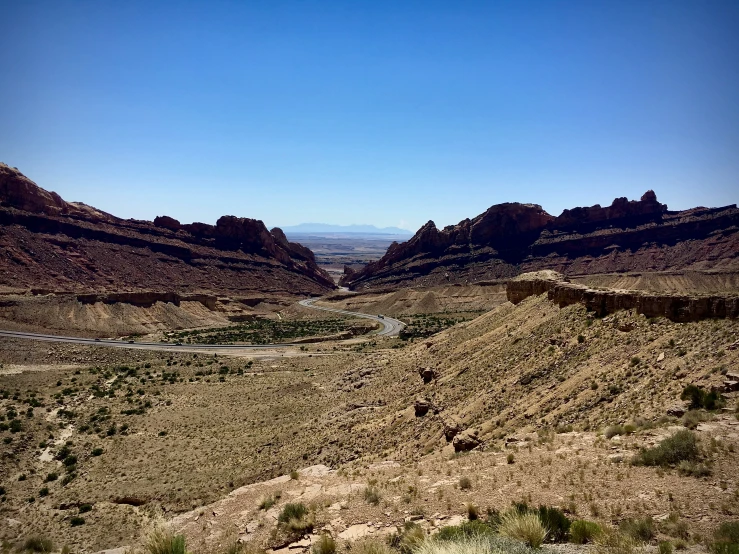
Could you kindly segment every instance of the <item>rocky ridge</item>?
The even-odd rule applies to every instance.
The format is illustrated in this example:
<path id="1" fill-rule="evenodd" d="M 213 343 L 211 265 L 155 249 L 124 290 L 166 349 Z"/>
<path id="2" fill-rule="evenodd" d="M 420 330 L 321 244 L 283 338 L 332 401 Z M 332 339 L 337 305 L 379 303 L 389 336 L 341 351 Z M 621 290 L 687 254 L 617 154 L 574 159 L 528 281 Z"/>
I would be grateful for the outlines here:
<path id="1" fill-rule="evenodd" d="M 334 288 L 330 275 L 317 266 L 312 252 L 298 243 L 290 243 L 279 228 L 268 230 L 262 221 L 229 215 L 219 218 L 215 225 L 201 223 L 183 224 L 168 216 L 157 217 L 154 221 L 124 220 L 82 204 L 64 201 L 58 194 L 42 189 L 16 169 L 0 163 L 0 281 L 0 285 L 16 292 L 36 288 L 52 291 L 96 292 L 152 290 L 162 292 L 220 294 L 254 292 L 299 295 L 318 294 Z"/>
<path id="2" fill-rule="evenodd" d="M 618 197 L 608 208 L 597 205 L 566 210 L 558 217 L 551 216 L 538 205 L 513 203 L 495 205 L 479 216 L 439 230 L 430 220 L 408 242 L 392 244 L 383 258 L 358 271 L 346 268 L 341 284 L 355 290 L 412 285 L 434 285 L 444 283 L 467 283 L 510 278 L 525 272 L 550 269 L 569 275 L 583 275 L 629 271 L 660 271 L 682 269 L 735 272 L 739 270 L 739 209 L 734 205 L 717 208 L 698 208 L 677 212 L 668 211 L 667 206 L 659 203 L 654 191 L 647 191 L 637 202 Z"/>
<path id="3" fill-rule="evenodd" d="M 540 271 L 521 275 L 509 282 L 507 286 L 507 299 L 516 305 L 529 296 L 547 293 L 548 299 L 562 307 L 574 304 L 581 304 L 601 317 L 622 310 L 634 310 L 639 314 L 649 317 L 665 317 L 676 322 L 685 322 L 713 318 L 739 318 L 739 296 L 704 295 L 700 296 L 673 294 L 660 294 L 642 291 L 624 290 L 596 289 L 567 281 L 564 276 L 553 271 Z"/>

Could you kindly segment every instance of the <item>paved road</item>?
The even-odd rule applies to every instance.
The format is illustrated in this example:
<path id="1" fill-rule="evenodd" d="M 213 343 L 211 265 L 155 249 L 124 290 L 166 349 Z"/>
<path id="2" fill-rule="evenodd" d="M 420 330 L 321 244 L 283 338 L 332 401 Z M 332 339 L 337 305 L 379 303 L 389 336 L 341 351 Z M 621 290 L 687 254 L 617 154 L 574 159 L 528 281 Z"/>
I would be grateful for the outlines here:
<path id="1" fill-rule="evenodd" d="M 219 350 L 244 350 L 249 349 L 260 350 L 294 346 L 299 345 L 291 343 L 281 343 L 261 345 L 229 344 L 225 345 L 201 344 L 184 344 L 153 342 L 131 342 L 107 339 L 96 339 L 20 332 L 10 331 L 0 331 L 0 337 L 22 338 L 43 341 L 68 343 L 85 345 L 104 346 L 123 348 L 170 351 Z"/>
<path id="2" fill-rule="evenodd" d="M 330 312 L 362 318 L 371 319 L 378 322 L 383 326 L 378 335 L 388 337 L 393 336 L 397 336 L 405 325 L 403 322 L 386 316 L 381 317 L 379 316 L 320 306 L 313 304 L 321 298 L 313 298 L 302 300 L 298 303 L 303 306 L 324 311 Z"/>
<path id="3" fill-rule="evenodd" d="M 185 344 L 150 342 L 134 342 L 106 339 L 97 339 L 11 331 L 0 330 L 0 337 L 5 337 L 27 339 L 42 341 L 123 348 L 168 351 L 236 350 L 260 350 L 300 346 L 295 343 L 279 343 L 263 345 L 238 345 L 229 344 L 225 345 L 201 344 Z M 312 305 L 318 298 L 299 301 L 301 305 L 310 308 L 363 318 L 371 319 L 379 322 L 383 327 L 377 335 L 384 336 L 396 336 L 405 324 L 392 318 L 382 318 L 378 316 Z"/>

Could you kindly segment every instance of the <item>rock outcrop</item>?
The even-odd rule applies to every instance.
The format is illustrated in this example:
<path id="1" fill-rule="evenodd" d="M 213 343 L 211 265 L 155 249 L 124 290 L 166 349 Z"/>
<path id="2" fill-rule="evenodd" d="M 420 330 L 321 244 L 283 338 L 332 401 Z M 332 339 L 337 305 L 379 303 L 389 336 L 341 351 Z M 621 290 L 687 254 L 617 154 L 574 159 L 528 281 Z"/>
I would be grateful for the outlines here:
<path id="1" fill-rule="evenodd" d="M 661 294 L 643 291 L 625 290 L 608 290 L 594 289 L 567 281 L 564 276 L 555 272 L 547 271 L 524 274 L 510 281 L 507 286 L 507 297 L 510 302 L 517 304 L 529 296 L 547 293 L 549 299 L 561 307 L 578 303 L 600 316 L 604 316 L 620 310 L 634 309 L 638 313 L 650 317 L 664 317 L 677 322 L 697 321 L 710 318 L 739 318 L 739 296 L 730 296 L 710 295 L 696 296 L 673 294 Z"/>
<path id="2" fill-rule="evenodd" d="M 311 251 L 299 244 L 289 242 L 280 229 L 268 230 L 262 221 L 228 215 L 219 218 L 215 225 L 203 223 L 182 224 L 170 216 L 159 216 L 153 222 L 121 219 L 83 204 L 64 201 L 58 194 L 44 190 L 15 169 L 0 163 L 0 284 L 13 290 L 33 289 L 74 292 L 100 293 L 147 290 L 143 295 L 180 294 L 201 294 L 210 295 L 256 293 L 302 295 L 319 294 L 334 288 L 333 281 L 325 271 L 319 268 Z"/>
<path id="3" fill-rule="evenodd" d="M 680 212 L 670 212 L 664 204 L 659 203 L 654 191 L 647 191 L 637 202 L 617 197 L 610 206 L 581 207 L 563 211 L 559 217 L 551 216 L 538 205 L 511 203 L 495 205 L 479 216 L 439 230 L 430 220 L 407 242 L 393 244 L 382 258 L 358 271 L 347 268 L 341 284 L 356 290 L 407 285 L 435 285 L 447 283 L 469 283 L 512 278 L 520 273 L 548 269 L 571 275 L 581 275 L 627 271 L 660 271 L 676 269 L 739 271 L 739 209 L 734 205 L 718 208 L 697 208 Z"/>

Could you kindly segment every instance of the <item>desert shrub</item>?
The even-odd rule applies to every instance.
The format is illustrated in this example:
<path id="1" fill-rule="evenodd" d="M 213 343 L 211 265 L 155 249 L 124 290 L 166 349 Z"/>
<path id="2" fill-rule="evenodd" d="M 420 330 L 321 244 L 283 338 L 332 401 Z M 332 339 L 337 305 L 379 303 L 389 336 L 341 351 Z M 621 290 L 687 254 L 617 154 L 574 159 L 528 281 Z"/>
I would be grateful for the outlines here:
<path id="1" fill-rule="evenodd" d="M 513 453 L 509 453 L 506 459 L 508 464 L 513 464 L 515 460 L 514 457 Z"/>
<path id="2" fill-rule="evenodd" d="M 707 420 L 707 413 L 697 410 L 690 410 L 684 414 L 681 419 L 682 424 L 689 429 L 694 429 L 702 422 Z"/>
<path id="3" fill-rule="evenodd" d="M 710 547 L 711 551 L 715 554 L 739 554 L 739 521 L 723 522 L 714 533 L 714 539 Z"/>
<path id="4" fill-rule="evenodd" d="M 538 514 L 530 512 L 522 513 L 516 509 L 512 509 L 501 516 L 500 523 L 498 527 L 498 531 L 500 535 L 513 539 L 518 540 L 534 548 L 539 548 L 547 535 L 548 531 L 544 526 Z"/>
<path id="5" fill-rule="evenodd" d="M 528 506 L 526 502 L 513 503 L 513 510 L 520 514 L 525 514 L 529 513 L 537 515 L 542 524 L 547 531 L 547 540 L 551 542 L 564 542 L 568 538 L 571 521 L 559 508 L 541 505 L 537 509 Z"/>
<path id="6" fill-rule="evenodd" d="M 493 535 L 475 535 L 461 537 L 456 540 L 446 540 L 440 541 L 432 537 L 425 540 L 414 550 L 414 554 L 533 554 L 534 550 L 517 541 Z"/>
<path id="7" fill-rule="evenodd" d="M 495 535 L 495 530 L 493 526 L 478 519 L 469 521 L 456 526 L 446 526 L 441 528 L 434 538 L 439 541 L 458 541 L 465 537 L 469 537 L 485 535 Z"/>
<path id="8" fill-rule="evenodd" d="M 312 554 L 335 554 L 336 550 L 336 544 L 333 538 L 327 533 L 323 533 L 318 540 L 312 547 Z"/>
<path id="9" fill-rule="evenodd" d="M 364 491 L 364 500 L 370 504 L 374 505 L 378 505 L 381 497 L 379 492 L 376 488 L 372 486 L 367 486 Z"/>
<path id="10" fill-rule="evenodd" d="M 267 510 L 276 504 L 277 500 L 281 497 L 278 495 L 273 495 L 268 497 L 263 498 L 258 506 L 260 510 Z"/>
<path id="11" fill-rule="evenodd" d="M 423 529 L 417 524 L 413 522 L 405 522 L 403 527 L 398 527 L 395 533 L 390 536 L 389 541 L 390 546 L 398 550 L 403 554 L 411 554 L 425 540 L 426 535 Z"/>
<path id="12" fill-rule="evenodd" d="M 349 551 L 352 554 L 398 554 L 392 548 L 383 542 L 371 539 L 367 539 L 351 543 Z"/>
<path id="13" fill-rule="evenodd" d="M 103 454 L 103 449 L 99 447 L 92 449 L 92 456 L 96 456 L 95 457 L 99 456 Z"/>
<path id="14" fill-rule="evenodd" d="M 539 506 L 538 511 L 539 518 L 547 532 L 547 540 L 554 542 L 563 542 L 567 540 L 571 526 L 571 520 L 565 515 L 563 511 L 555 507 Z"/>
<path id="15" fill-rule="evenodd" d="M 467 477 L 461 477 L 459 480 L 459 488 L 462 490 L 469 490 L 472 488 L 472 484 L 471 480 Z"/>
<path id="16" fill-rule="evenodd" d="M 611 529 L 603 529 L 602 533 L 597 536 L 594 541 L 596 554 L 634 554 L 641 545 L 637 540 L 630 536 Z"/>
<path id="17" fill-rule="evenodd" d="M 45 479 L 45 482 L 52 482 L 57 480 L 58 479 L 58 475 L 56 472 L 52 472 L 48 474 Z"/>
<path id="18" fill-rule="evenodd" d="M 282 523 L 286 523 L 293 519 L 301 519 L 307 515 L 308 510 L 304 504 L 300 503 L 289 503 L 284 506 L 278 517 L 278 522 Z"/>
<path id="19" fill-rule="evenodd" d="M 184 535 L 180 535 L 174 534 L 171 530 L 167 529 L 157 528 L 148 535 L 145 545 L 145 550 L 150 554 L 187 554 L 186 549 L 186 541 Z"/>
<path id="20" fill-rule="evenodd" d="M 48 538 L 37 536 L 33 536 L 35 537 L 30 537 L 24 541 L 23 546 L 23 550 L 28 552 L 43 553 L 51 553 L 54 549 L 53 542 Z"/>
<path id="21" fill-rule="evenodd" d="M 570 530 L 570 539 L 572 543 L 581 544 L 592 543 L 595 539 L 602 531 L 601 526 L 594 522 L 585 520 L 576 520 L 571 523 Z"/>
<path id="22" fill-rule="evenodd" d="M 304 504 L 300 503 L 289 503 L 283 508 L 278 517 L 278 521 L 284 531 L 293 536 L 301 535 L 311 531 L 314 524 L 313 518 L 309 516 L 308 510 Z"/>
<path id="23" fill-rule="evenodd" d="M 643 542 L 647 542 L 653 539 L 655 535 L 654 523 L 651 517 L 645 517 L 647 518 L 635 519 L 629 519 L 622 521 L 619 527 L 620 531 L 636 540 Z"/>
<path id="24" fill-rule="evenodd" d="M 71 518 L 70 522 L 72 527 L 74 527 L 82 525 L 85 523 L 85 519 L 79 516 L 75 516 Z"/>
<path id="25" fill-rule="evenodd" d="M 633 463 L 641 465 L 656 466 L 664 466 L 676 464 L 684 460 L 691 461 L 697 459 L 699 454 L 696 437 L 692 431 L 686 430 L 681 430 L 663 440 L 659 445 L 652 448 L 642 450 L 634 458 Z"/>
<path id="26" fill-rule="evenodd" d="M 681 521 L 678 513 L 674 512 L 669 515 L 667 519 L 663 521 L 660 527 L 662 532 L 671 537 L 676 537 L 682 540 L 687 540 L 689 537 L 688 525 L 685 521 Z"/>
<path id="27" fill-rule="evenodd" d="M 706 391 L 701 388 L 691 384 L 691 385 L 686 386 L 681 395 L 681 400 L 690 400 L 690 409 L 693 410 L 703 408 L 707 410 L 716 410 L 724 406 L 724 400 L 721 394 L 717 391 Z"/>
<path id="28" fill-rule="evenodd" d="M 658 554 L 672 554 L 673 552 L 673 546 L 671 542 L 669 541 L 660 541 L 658 544 Z"/>
<path id="29" fill-rule="evenodd" d="M 711 474 L 711 470 L 704 464 L 690 461 L 683 460 L 678 464 L 677 468 L 678 472 L 682 475 L 697 477 L 703 477 L 707 476 Z"/>

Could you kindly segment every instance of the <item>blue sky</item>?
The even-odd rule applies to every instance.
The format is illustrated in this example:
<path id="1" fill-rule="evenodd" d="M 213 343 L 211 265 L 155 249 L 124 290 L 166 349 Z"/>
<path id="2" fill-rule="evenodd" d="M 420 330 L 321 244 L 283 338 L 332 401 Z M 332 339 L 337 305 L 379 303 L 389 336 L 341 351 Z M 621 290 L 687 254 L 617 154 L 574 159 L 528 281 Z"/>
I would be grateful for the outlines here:
<path id="1" fill-rule="evenodd" d="M 0 35 L 0 160 L 17 167 L 43 187 L 121 216 L 148 219 L 160 214 L 212 223 L 223 213 L 258 218 L 273 226 L 312 222 L 417 227 L 432 218 L 440 227 L 480 213 L 493 204 L 506 201 L 537 202 L 553 215 L 575 205 L 609 204 L 616 195 L 637 198 L 650 187 L 673 209 L 730 204 L 739 200 L 739 2 L 710 0 L 436 2 L 432 1 L 242 1 L 238 2 L 0 1 L 4 29 Z"/>

